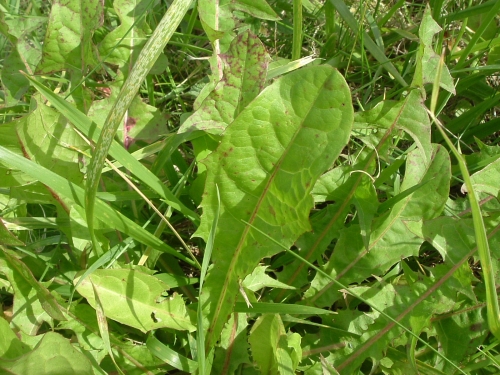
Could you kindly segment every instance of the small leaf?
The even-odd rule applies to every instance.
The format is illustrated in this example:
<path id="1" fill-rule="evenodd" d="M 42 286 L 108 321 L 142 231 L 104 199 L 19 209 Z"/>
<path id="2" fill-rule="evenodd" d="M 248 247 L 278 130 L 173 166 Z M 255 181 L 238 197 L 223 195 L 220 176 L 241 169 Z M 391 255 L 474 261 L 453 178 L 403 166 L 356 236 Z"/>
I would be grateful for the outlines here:
<path id="1" fill-rule="evenodd" d="M 257 266 L 254 270 L 250 275 L 246 276 L 242 283 L 244 287 L 255 292 L 265 287 L 277 288 L 288 289 L 297 289 L 294 287 L 288 285 L 270 277 L 265 272 L 268 266 Z"/>
<path id="2" fill-rule="evenodd" d="M 471 181 L 475 191 L 489 194 L 496 197 L 500 197 L 500 187 L 498 183 L 500 176 L 500 159 L 497 159 L 481 170 L 477 172 L 471 176 Z"/>
<path id="3" fill-rule="evenodd" d="M 181 330 L 196 330 L 189 319 L 182 297 L 175 294 L 165 297 L 161 296 L 169 287 L 153 276 L 147 275 L 134 270 L 120 269 L 110 269 L 106 270 L 96 270 L 81 283 L 76 290 L 87 299 L 91 306 L 97 308 L 92 285 L 94 285 L 102 303 L 102 307 L 107 317 L 145 332 L 164 327 Z M 80 276 L 76 276 L 74 284 L 78 282 Z"/>

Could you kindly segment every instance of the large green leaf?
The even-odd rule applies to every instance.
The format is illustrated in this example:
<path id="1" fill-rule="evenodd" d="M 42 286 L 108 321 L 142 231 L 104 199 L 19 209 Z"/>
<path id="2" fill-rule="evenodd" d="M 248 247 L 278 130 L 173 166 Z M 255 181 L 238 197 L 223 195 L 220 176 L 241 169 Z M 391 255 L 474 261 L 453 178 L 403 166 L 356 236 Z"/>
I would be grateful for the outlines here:
<path id="1" fill-rule="evenodd" d="M 248 335 L 247 331 L 248 327 L 247 316 L 243 313 L 233 313 L 223 330 L 221 336 L 220 346 L 216 348 L 214 361 L 212 371 L 213 374 L 223 375 L 234 374 L 237 368 L 243 363 L 251 363 L 249 356 Z"/>
<path id="2" fill-rule="evenodd" d="M 11 360 L 3 359 L 0 363 L 0 372 L 5 374 L 20 375 L 38 375 L 42 374 L 59 375 L 94 375 L 91 362 L 86 357 L 86 356 L 73 347 L 69 340 L 56 333 L 47 332 L 34 350 L 19 357 Z"/>
<path id="3" fill-rule="evenodd" d="M 359 226 L 353 225 L 343 230 L 330 260 L 325 266 L 325 271 L 346 285 L 355 282 L 359 282 L 374 274 L 380 275 L 384 273 L 394 264 L 406 257 L 418 254 L 422 239 L 418 238 L 408 230 L 404 222 L 410 220 L 432 219 L 440 214 L 448 197 L 451 173 L 449 155 L 443 147 L 434 145 L 434 151 L 431 157 L 431 163 L 426 165 L 423 155 L 417 150 L 412 151 L 407 158 L 405 178 L 401 187 L 402 192 L 420 183 L 427 182 L 414 192 L 399 201 L 384 215 L 374 220 L 368 250 L 364 246 Z M 305 296 L 319 306 L 330 306 L 337 292 L 332 286 L 332 282 L 321 275 L 317 274 Z"/>
<path id="4" fill-rule="evenodd" d="M 106 317 L 138 329 L 144 332 L 164 327 L 176 329 L 193 331 L 195 329 L 188 316 L 182 297 L 175 293 L 169 296 L 163 296 L 163 293 L 169 289 L 167 285 L 155 277 L 134 270 L 120 269 L 97 270 L 83 280 L 76 290 L 87 299 L 91 306 L 96 307 L 93 284 L 101 302 Z M 79 279 L 79 275 L 74 281 L 76 286 Z"/>
<path id="5" fill-rule="evenodd" d="M 217 207 L 216 184 L 221 195 L 219 225 L 217 230 L 212 258 L 214 264 L 209 272 L 201 298 L 204 313 L 208 321 L 207 347 L 211 347 L 219 335 L 234 303 L 239 281 L 251 272 L 262 258 L 271 256 L 283 250 L 251 227 L 252 225 L 274 238 L 286 247 L 290 247 L 301 233 L 311 229 L 307 218 L 314 203 L 310 192 L 317 178 L 330 167 L 347 142 L 353 121 L 353 112 L 349 90 L 342 76 L 334 69 L 328 66 L 306 68 L 289 74 L 267 88 L 247 106 L 227 129 L 220 145 L 205 161 L 208 172 L 203 201 L 203 217 L 197 235 L 207 239 Z"/>
<path id="6" fill-rule="evenodd" d="M 30 351 L 30 348 L 19 339 L 10 327 L 8 322 L 4 318 L 0 318 L 0 360 L 6 359 L 10 359 L 18 357 Z"/>

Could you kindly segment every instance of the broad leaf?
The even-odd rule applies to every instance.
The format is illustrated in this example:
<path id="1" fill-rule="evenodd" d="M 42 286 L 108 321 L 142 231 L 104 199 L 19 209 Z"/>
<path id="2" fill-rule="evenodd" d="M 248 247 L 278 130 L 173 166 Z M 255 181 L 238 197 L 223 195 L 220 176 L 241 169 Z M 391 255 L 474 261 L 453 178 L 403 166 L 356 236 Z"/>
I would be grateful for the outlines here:
<path id="1" fill-rule="evenodd" d="M 195 330 L 188 316 L 182 297 L 175 293 L 169 296 L 164 296 L 163 293 L 168 290 L 168 286 L 155 277 L 134 270 L 120 269 L 115 270 L 96 270 L 84 280 L 80 284 L 77 288 L 78 292 L 87 299 L 91 306 L 96 307 L 93 284 L 99 296 L 105 316 L 145 332 L 152 330 L 165 327 L 180 330 Z M 74 280 L 75 286 L 78 281 L 79 276 Z"/>
<path id="2" fill-rule="evenodd" d="M 0 318 L 0 360 L 7 359 L 12 359 L 20 356 L 30 351 L 30 348 L 19 339 L 10 327 L 8 322 L 4 318 Z"/>
<path id="3" fill-rule="evenodd" d="M 349 90 L 342 76 L 335 70 L 327 66 L 307 68 L 291 73 L 267 88 L 247 106 L 227 129 L 220 145 L 205 161 L 208 171 L 203 203 L 203 217 L 197 235 L 207 239 L 217 206 L 216 184 L 220 190 L 221 201 L 219 223 L 212 258 L 214 266 L 210 269 L 201 298 L 205 315 L 209 322 L 206 347 L 211 347 L 219 335 L 234 303 L 239 281 L 251 272 L 262 258 L 271 256 L 283 250 L 252 228 L 250 224 L 270 235 L 286 247 L 290 247 L 300 234 L 310 229 L 308 218 L 313 202 L 310 192 L 317 178 L 331 165 L 347 142 L 352 124 L 353 114 Z"/>
<path id="4" fill-rule="evenodd" d="M 0 363 L 0 372 L 16 375 L 62 374 L 60 373 L 71 375 L 95 375 L 91 362 L 87 359 L 85 355 L 78 351 L 67 339 L 56 333 L 47 332 L 37 346 L 32 351 L 12 360 L 3 359 Z"/>
<path id="5" fill-rule="evenodd" d="M 425 160 L 417 149 L 409 154 L 407 161 L 405 178 L 401 187 L 402 192 L 420 183 L 427 182 L 422 187 L 395 204 L 390 211 L 375 220 L 372 225 L 372 232 L 368 249 L 363 244 L 359 226 L 353 225 L 343 230 L 330 260 L 325 266 L 325 271 L 346 285 L 355 282 L 360 282 L 373 274 L 380 275 L 388 271 L 390 267 L 405 257 L 417 255 L 422 241 L 406 228 L 404 221 L 410 220 L 431 219 L 441 214 L 449 192 L 450 174 L 450 161 L 449 156 L 445 149 L 440 146 L 434 146 L 434 152 L 431 157 L 431 163 L 426 167 Z M 314 303 L 320 306 L 330 306 L 337 292 L 332 287 L 332 282 L 321 275 L 317 274 L 305 296 L 310 298 L 310 303 Z"/>

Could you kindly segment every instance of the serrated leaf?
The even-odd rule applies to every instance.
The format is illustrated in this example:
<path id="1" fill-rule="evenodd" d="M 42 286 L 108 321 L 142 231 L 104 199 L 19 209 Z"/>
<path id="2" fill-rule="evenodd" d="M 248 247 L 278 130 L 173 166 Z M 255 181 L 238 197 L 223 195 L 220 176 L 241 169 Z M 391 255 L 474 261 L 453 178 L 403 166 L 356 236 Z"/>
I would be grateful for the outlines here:
<path id="1" fill-rule="evenodd" d="M 418 148 L 424 157 L 424 163 L 428 163 L 430 159 L 430 155 L 432 151 L 431 142 L 431 124 L 420 94 L 417 90 L 412 90 L 405 99 L 399 102 L 388 101 L 384 101 L 367 111 L 356 113 L 354 125 L 355 129 L 370 129 L 370 136 L 360 136 L 366 143 L 374 148 L 382 137 L 387 136 L 381 129 L 394 130 L 402 130 L 408 134 L 415 142 Z M 386 141 L 378 151 L 379 156 L 385 157 L 391 143 Z"/>
<path id="2" fill-rule="evenodd" d="M 271 375 L 278 373 L 278 365 L 276 357 L 276 354 L 280 337 L 285 334 L 284 327 L 279 315 L 271 314 L 266 314 L 259 317 L 251 329 L 248 340 L 251 347 L 252 356 L 260 369 L 262 374 Z"/>
<path id="3" fill-rule="evenodd" d="M 412 86 L 422 87 L 426 84 L 434 84 L 438 73 L 440 61 L 440 57 L 435 51 L 434 53 L 433 43 L 433 36 L 442 30 L 440 26 L 434 21 L 430 7 L 427 5 L 419 28 L 420 46 L 416 57 L 417 64 Z M 439 84 L 442 88 L 455 95 L 455 89 L 451 75 L 447 67 L 443 65 Z"/>
<path id="4" fill-rule="evenodd" d="M 189 117 L 180 127 L 178 133 L 182 133 L 195 130 L 202 130 L 216 134 L 221 133 L 234 119 L 248 103 L 254 99 L 264 87 L 269 59 L 262 43 L 252 32 L 246 31 L 238 36 L 233 40 L 227 53 L 221 56 L 224 63 L 223 77 L 217 84 L 194 114 Z"/>
<path id="5" fill-rule="evenodd" d="M 249 226 L 251 225 L 275 238 L 286 247 L 290 247 L 300 234 L 309 229 L 308 216 L 313 204 L 310 192 L 317 178 L 331 165 L 347 142 L 352 124 L 353 113 L 349 90 L 342 76 L 330 66 L 309 67 L 289 74 L 267 88 L 247 106 L 227 129 L 220 145 L 205 161 L 208 173 L 202 206 L 204 214 L 196 235 L 207 238 L 217 205 L 217 197 L 214 187 L 218 185 L 221 195 L 220 217 L 212 258 L 214 264 L 207 278 L 201 302 L 210 327 L 207 336 L 207 347 L 211 347 L 219 335 L 234 303 L 239 281 L 249 274 L 263 257 L 272 256 L 283 249 Z"/>
<path id="6" fill-rule="evenodd" d="M 64 374 L 73 375 L 94 375 L 91 362 L 86 357 L 86 356 L 73 347 L 69 340 L 56 333 L 48 332 L 43 337 L 36 347 L 30 352 L 22 356 L 12 360 L 3 359 L 0 363 L 0 372 L 4 371 L 6 373 L 15 375 L 59 374 L 62 370 Z"/>
<path id="7" fill-rule="evenodd" d="M 288 289 L 295 289 L 295 287 L 288 285 L 270 277 L 265 272 L 268 266 L 257 266 L 254 270 L 250 275 L 246 276 L 242 283 L 244 287 L 255 292 L 265 287 L 277 288 Z"/>
<path id="8" fill-rule="evenodd" d="M 243 363 L 251 363 L 248 353 L 249 347 L 247 340 L 247 329 L 248 325 L 246 315 L 241 313 L 233 313 L 222 332 L 220 345 L 216 348 L 212 371 L 213 374 L 223 375 L 234 374 L 236 369 Z"/>
<path id="9" fill-rule="evenodd" d="M 96 270 L 78 285 L 77 291 L 88 300 L 89 304 L 95 308 L 96 304 L 92 284 L 94 284 L 101 301 L 106 317 L 135 328 L 145 332 L 163 327 L 181 330 L 187 330 L 191 331 L 195 329 L 188 316 L 182 297 L 176 294 L 163 298 L 161 294 L 168 290 L 168 286 L 153 276 L 148 275 L 134 270 L 120 269 Z M 79 279 L 79 276 L 74 279 L 75 286 Z"/>
<path id="10" fill-rule="evenodd" d="M 325 271 L 346 285 L 355 282 L 360 282 L 373 274 L 378 275 L 384 274 L 389 268 L 403 258 L 418 254 L 422 240 L 406 228 L 405 221 L 412 220 L 430 219 L 436 217 L 441 213 L 448 196 L 451 173 L 449 155 L 443 147 L 435 145 L 430 164 L 426 167 L 422 154 L 418 150 L 414 150 L 408 155 L 405 178 L 401 187 L 402 191 L 422 182 L 430 181 L 412 194 L 396 203 L 389 212 L 373 221 L 369 249 L 365 250 L 360 233 L 360 228 L 354 225 L 343 230 L 334 250 L 333 255 L 325 266 Z M 321 275 L 317 274 L 305 296 L 319 306 L 329 306 L 337 292 L 332 287 L 332 282 Z"/>

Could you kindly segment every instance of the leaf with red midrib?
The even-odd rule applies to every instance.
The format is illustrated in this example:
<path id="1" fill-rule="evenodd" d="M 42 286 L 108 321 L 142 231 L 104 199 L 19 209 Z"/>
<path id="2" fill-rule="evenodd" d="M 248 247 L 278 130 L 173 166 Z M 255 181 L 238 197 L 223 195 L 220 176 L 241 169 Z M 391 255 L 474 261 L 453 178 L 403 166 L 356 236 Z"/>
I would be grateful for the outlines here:
<path id="1" fill-rule="evenodd" d="M 233 308 L 238 287 L 238 282 L 251 272 L 262 258 L 271 256 L 283 250 L 277 244 L 273 243 L 245 222 L 266 233 L 286 247 L 291 246 L 300 235 L 310 229 L 308 217 L 313 204 L 310 192 L 316 180 L 330 167 L 348 141 L 353 121 L 353 111 L 349 89 L 342 76 L 328 65 L 303 69 L 287 75 L 270 86 L 251 102 L 227 128 L 218 149 L 203 162 L 207 167 L 207 180 L 202 204 L 203 216 L 197 235 L 206 239 L 217 208 L 216 184 L 220 191 L 220 216 L 212 255 L 213 265 L 209 272 L 202 292 L 201 299 L 205 319 L 204 326 L 208 327 L 206 347 L 210 349 L 221 333 L 222 328 Z"/>

